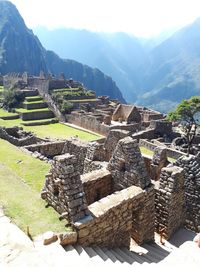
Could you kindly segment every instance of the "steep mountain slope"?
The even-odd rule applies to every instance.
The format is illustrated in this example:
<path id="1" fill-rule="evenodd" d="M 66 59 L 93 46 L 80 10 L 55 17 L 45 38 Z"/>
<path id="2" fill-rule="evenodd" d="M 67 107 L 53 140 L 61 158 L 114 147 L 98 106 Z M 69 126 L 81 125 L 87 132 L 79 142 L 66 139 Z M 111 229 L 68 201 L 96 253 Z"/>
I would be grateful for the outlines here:
<path id="1" fill-rule="evenodd" d="M 14 5 L 8 1 L 0 1 L 0 73 L 5 74 L 9 72 L 17 72 L 21 73 L 27 71 L 31 74 L 38 75 L 42 69 L 46 73 L 51 72 L 49 73 L 60 74 L 62 71 L 67 77 L 71 77 L 84 83 L 88 88 L 96 91 L 98 95 L 106 94 L 113 98 L 117 98 L 123 102 L 124 100 L 120 91 L 113 80 L 98 70 L 85 65 L 83 65 L 75 61 L 63 60 L 54 53 L 44 49 L 39 40 L 33 33 L 32 31 L 27 28 L 22 18 Z"/>
<path id="2" fill-rule="evenodd" d="M 14 5 L 9 2 L 5 1 L 0 1 L 0 71 L 3 75 L 8 72 L 22 72 L 25 70 L 33 74 L 39 73 L 41 69 L 42 70 L 47 71 L 46 64 L 44 59 L 45 51 L 36 36 L 33 35 L 32 31 L 27 28 L 22 18 L 17 10 Z"/>
<path id="3" fill-rule="evenodd" d="M 150 105 L 163 111 L 167 111 L 183 99 L 188 98 L 194 95 L 200 95 L 200 22 L 200 18 L 192 24 L 178 31 L 170 38 L 153 49 L 150 55 L 151 63 L 147 69 L 145 74 L 143 86 L 146 92 L 140 99 L 139 102 L 143 104 Z"/>
<path id="4" fill-rule="evenodd" d="M 84 30 L 66 29 L 47 30 L 45 27 L 38 27 L 34 29 L 35 34 L 39 37 L 43 45 L 47 48 L 56 52 L 59 56 L 76 60 L 94 67 L 96 67 L 113 78 L 119 87 L 127 101 L 132 102 L 136 100 L 139 89 L 140 90 L 143 71 L 143 67 L 148 64 L 148 59 L 139 41 L 133 36 L 123 33 L 96 33 Z"/>
<path id="5" fill-rule="evenodd" d="M 65 55 L 69 58 L 77 59 L 92 66 L 96 66 L 113 77 L 116 81 L 127 101 L 145 105 L 164 112 L 167 112 L 183 99 L 200 94 L 200 19 L 192 24 L 176 32 L 169 38 L 163 37 L 164 41 L 154 40 L 144 42 L 126 34 L 118 33 L 114 34 L 92 33 L 87 31 L 64 29 L 49 31 L 44 28 L 38 28 L 33 30 L 38 34 L 45 45 L 56 50 L 60 55 Z M 156 41 L 160 44 L 156 46 Z M 149 49 L 152 45 L 153 49 Z"/>

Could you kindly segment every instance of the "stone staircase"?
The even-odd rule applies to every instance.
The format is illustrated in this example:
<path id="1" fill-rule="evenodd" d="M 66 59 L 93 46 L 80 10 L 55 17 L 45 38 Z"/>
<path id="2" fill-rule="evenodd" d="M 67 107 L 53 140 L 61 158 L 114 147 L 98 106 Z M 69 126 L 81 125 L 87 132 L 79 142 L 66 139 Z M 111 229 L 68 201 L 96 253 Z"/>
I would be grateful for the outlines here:
<path id="1" fill-rule="evenodd" d="M 140 247 L 131 247 L 135 251 L 130 251 L 126 248 L 116 248 L 84 247 L 84 248 L 79 245 L 69 245 L 64 248 L 60 246 L 58 242 L 56 242 L 46 246 L 43 245 L 43 238 L 40 237 L 33 242 L 17 227 L 5 216 L 0 207 L 0 266 L 3 267 L 101 267 L 121 267 L 136 267 L 140 266 L 143 267 L 147 266 L 151 267 L 155 266 L 160 267 L 181 267 L 185 266 L 192 267 L 200 267 L 200 250 L 196 243 L 187 240 L 192 240 L 195 234 L 184 229 L 180 229 L 168 243 L 166 240 L 165 245 L 159 244 L 158 240 Z"/>

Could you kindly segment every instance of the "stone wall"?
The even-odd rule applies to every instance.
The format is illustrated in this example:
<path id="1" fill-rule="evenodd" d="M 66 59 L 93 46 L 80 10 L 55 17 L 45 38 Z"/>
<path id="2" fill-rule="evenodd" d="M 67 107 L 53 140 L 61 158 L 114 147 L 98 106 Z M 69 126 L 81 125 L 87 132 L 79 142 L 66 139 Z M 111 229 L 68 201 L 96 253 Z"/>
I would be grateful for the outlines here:
<path id="1" fill-rule="evenodd" d="M 112 178 L 110 172 L 104 168 L 104 169 L 92 171 L 92 172 L 82 175 L 81 178 L 83 184 L 83 188 L 85 193 L 87 204 L 89 205 L 111 194 L 112 192 Z"/>
<path id="2" fill-rule="evenodd" d="M 185 207 L 184 184 L 184 180 L 183 169 L 178 167 L 166 167 L 162 169 L 159 182 L 157 182 L 156 191 L 155 204 L 156 208 L 156 212 L 155 227 L 158 232 L 162 231 L 166 239 L 169 239 L 172 235 L 178 228 L 184 224 L 185 218 Z"/>
<path id="3" fill-rule="evenodd" d="M 86 173 L 103 168 L 106 163 L 105 164 L 106 156 L 106 151 L 103 143 L 94 142 L 90 142 L 88 146 L 86 155 L 84 163 L 84 171 L 82 172 Z"/>
<path id="4" fill-rule="evenodd" d="M 155 134 L 161 136 L 167 135 L 168 137 L 171 133 L 172 135 L 172 123 L 164 120 L 152 120 L 150 123 L 150 128 L 153 128 L 155 130 Z"/>
<path id="5" fill-rule="evenodd" d="M 196 156 L 182 157 L 177 160 L 176 164 L 184 169 L 184 181 L 186 208 L 186 219 L 185 224 L 187 228 L 192 230 L 196 232 L 200 232 L 200 156 Z"/>
<path id="6" fill-rule="evenodd" d="M 129 131 L 116 129 L 115 130 L 111 130 L 108 135 L 105 141 L 104 145 L 106 152 L 106 160 L 109 161 L 112 156 L 113 153 L 116 148 L 117 145 L 120 139 L 122 139 L 131 134 Z"/>
<path id="7" fill-rule="evenodd" d="M 66 115 L 66 118 L 69 123 L 71 123 L 75 124 L 79 126 L 95 132 L 101 134 L 105 136 L 108 134 L 109 130 L 110 129 L 108 125 L 104 124 L 103 125 L 101 121 L 98 121 L 98 118 L 94 116 L 90 115 L 86 115 L 83 113 L 73 112 L 70 115 Z"/>
<path id="8" fill-rule="evenodd" d="M 145 122 L 149 122 L 153 120 L 158 120 L 163 119 L 163 114 L 154 112 L 143 111 L 145 112 L 142 112 L 142 120 Z"/>
<path id="9" fill-rule="evenodd" d="M 54 115 L 52 111 L 50 110 L 43 110 L 45 111 L 30 112 L 20 113 L 20 118 L 25 121 L 30 120 L 48 119 L 51 117 L 54 117 Z"/>
<path id="10" fill-rule="evenodd" d="M 27 133 L 21 130 L 17 127 L 7 128 L 0 127 L 0 138 L 1 138 L 7 141 L 16 146 L 25 146 L 34 144 L 38 142 L 39 140 L 38 138 L 31 133 Z"/>
<path id="11" fill-rule="evenodd" d="M 138 110 L 135 106 L 129 105 L 119 104 L 113 113 L 112 120 L 117 121 L 121 121 L 119 122 L 126 121 L 128 123 L 134 122 L 139 123 L 141 123 L 141 116 Z"/>
<path id="12" fill-rule="evenodd" d="M 177 159 L 182 156 L 185 156 L 186 154 L 180 151 L 169 148 L 164 144 L 159 142 L 159 146 L 161 146 L 161 145 L 166 149 L 167 155 L 167 156 L 172 158 Z M 158 146 L 158 145 L 149 141 L 144 139 L 140 139 L 139 144 L 144 147 L 152 151 L 156 151 L 155 150 Z"/>
<path id="13" fill-rule="evenodd" d="M 25 146 L 26 149 L 32 152 L 36 152 L 36 151 L 42 155 L 44 155 L 46 157 L 51 158 L 58 155 L 62 154 L 63 149 L 66 141 L 56 141 L 52 142 L 48 142 L 40 144 L 36 144 L 28 146 Z"/>
<path id="14" fill-rule="evenodd" d="M 81 140 L 76 138 L 72 138 L 67 140 L 66 139 L 65 144 L 62 152 L 63 154 L 68 153 L 74 155 L 76 155 L 76 157 L 78 161 L 78 165 L 77 167 L 80 174 L 82 174 L 84 170 L 84 162 L 85 160 L 88 147 L 88 142 L 81 141 Z"/>
<path id="15" fill-rule="evenodd" d="M 130 137 L 126 137 L 120 140 L 117 145 L 116 148 L 108 165 L 108 170 L 111 172 L 113 180 L 113 185 L 114 191 L 121 190 L 130 186 L 135 185 L 140 187 L 143 189 L 151 185 L 151 180 L 146 171 L 145 164 L 143 159 L 138 145 L 137 140 L 135 140 Z"/>
<path id="16" fill-rule="evenodd" d="M 74 226 L 78 233 L 78 243 L 84 246 L 95 245 L 112 247 L 119 246 L 125 246 L 129 247 L 130 243 L 130 238 L 133 237 L 137 243 L 141 243 L 153 240 L 154 238 L 154 199 L 152 195 L 155 192 L 153 190 L 145 191 L 138 187 L 132 186 L 127 189 L 115 193 L 94 203 L 87 207 L 92 215 L 75 223 Z M 148 195 L 151 195 L 149 198 Z"/>
<path id="17" fill-rule="evenodd" d="M 75 156 L 68 154 L 58 156 L 54 157 L 54 160 L 50 172 L 46 176 L 45 186 L 44 187 L 41 194 L 41 197 L 46 200 L 48 204 L 52 206 L 57 212 L 61 214 L 62 217 L 67 219 L 70 222 L 74 222 L 83 218 L 89 214 L 87 207 L 85 195 L 83 191 L 83 186 L 80 178 L 79 169 L 79 165 L 78 161 Z"/>
<path id="18" fill-rule="evenodd" d="M 147 130 L 140 131 L 133 134 L 132 133 L 132 138 L 133 138 L 139 141 L 141 139 L 151 139 L 155 138 L 155 133 L 154 129 L 145 129 Z"/>

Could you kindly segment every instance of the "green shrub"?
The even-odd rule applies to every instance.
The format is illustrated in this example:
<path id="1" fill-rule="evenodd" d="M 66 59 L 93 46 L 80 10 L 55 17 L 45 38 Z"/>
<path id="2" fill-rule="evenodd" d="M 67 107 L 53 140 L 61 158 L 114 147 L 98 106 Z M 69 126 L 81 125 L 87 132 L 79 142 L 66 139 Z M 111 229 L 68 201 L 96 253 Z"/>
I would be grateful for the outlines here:
<path id="1" fill-rule="evenodd" d="M 63 102 L 61 106 L 61 112 L 66 114 L 70 113 L 73 109 L 73 104 L 71 102 L 64 100 L 63 101 Z"/>
<path id="2" fill-rule="evenodd" d="M 4 90 L 3 93 L 3 107 L 8 110 L 12 110 L 14 108 L 18 107 L 21 102 L 23 102 L 24 98 L 25 98 L 24 93 L 17 89 L 13 88 L 13 89 Z"/>

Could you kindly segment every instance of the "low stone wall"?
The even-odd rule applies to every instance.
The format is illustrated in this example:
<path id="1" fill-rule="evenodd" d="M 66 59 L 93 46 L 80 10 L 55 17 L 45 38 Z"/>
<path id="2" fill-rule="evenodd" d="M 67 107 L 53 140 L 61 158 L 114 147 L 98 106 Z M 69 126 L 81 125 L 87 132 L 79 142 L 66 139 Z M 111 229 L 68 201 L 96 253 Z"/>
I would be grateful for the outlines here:
<path id="1" fill-rule="evenodd" d="M 29 120 L 33 120 L 46 119 L 54 117 L 54 115 L 52 111 L 50 110 L 45 110 L 45 111 L 29 112 L 24 113 L 20 113 L 20 118 L 25 121 Z"/>
<path id="2" fill-rule="evenodd" d="M 200 232 L 200 178 L 200 158 L 197 154 L 197 156 L 182 157 L 177 160 L 176 164 L 184 169 L 184 188 L 185 192 L 186 210 L 186 219 L 185 224 L 187 228 L 192 230 L 196 232 Z"/>
<path id="3" fill-rule="evenodd" d="M 118 125 L 110 125 L 110 130 L 116 129 L 130 131 L 131 133 L 135 133 L 135 132 L 140 130 L 141 126 L 141 124 L 139 123 L 134 123 L 134 124 Z"/>
<path id="4" fill-rule="evenodd" d="M 167 156 L 172 158 L 177 159 L 182 156 L 185 156 L 186 154 L 180 151 L 171 149 L 167 147 L 163 144 L 160 143 L 160 145 L 161 145 L 165 148 L 167 152 Z M 139 144 L 144 147 L 152 151 L 156 151 L 155 150 L 158 146 L 158 145 L 148 141 L 144 139 L 140 139 Z"/>
<path id="5" fill-rule="evenodd" d="M 141 131 L 137 133 L 132 134 L 132 138 L 133 138 L 139 141 L 141 139 L 153 139 L 155 137 L 155 133 L 154 129 L 146 129 L 148 130 Z"/>
<path id="6" fill-rule="evenodd" d="M 111 194 L 112 192 L 112 179 L 111 175 L 109 171 L 105 169 L 103 169 L 95 171 L 82 175 L 81 178 L 83 184 L 83 188 L 85 193 L 87 204 L 89 205 Z"/>
<path id="7" fill-rule="evenodd" d="M 88 207 L 91 215 L 75 223 L 74 226 L 78 233 L 78 243 L 84 246 L 89 246 L 93 245 L 113 247 L 118 246 L 125 246 L 129 247 L 130 243 L 130 238 L 133 237 L 137 243 L 141 243 L 153 240 L 154 238 L 154 198 L 146 196 L 154 191 L 149 192 L 145 191 L 138 187 L 133 186 L 126 189 L 115 193 L 94 203 Z"/>
<path id="8" fill-rule="evenodd" d="M 48 142 L 40 144 L 36 144 L 28 146 L 25 146 L 26 149 L 32 152 L 34 152 L 36 151 L 42 155 L 44 155 L 46 157 L 51 158 L 58 155 L 62 154 L 63 149 L 65 144 L 65 141 L 56 141 L 54 142 Z"/>
<path id="9" fill-rule="evenodd" d="M 155 202 L 156 212 L 156 216 L 155 225 L 157 232 L 162 232 L 166 239 L 169 239 L 172 235 L 178 228 L 184 224 L 185 218 L 185 203 L 184 184 L 184 180 L 183 169 L 178 167 L 166 167 L 162 169 L 159 182 L 157 182 Z"/>
<path id="10" fill-rule="evenodd" d="M 110 129 L 108 125 L 104 124 L 101 123 L 103 122 L 98 121 L 97 117 L 91 115 L 85 115 L 81 113 L 73 112 L 69 115 L 66 115 L 66 118 L 69 123 L 71 123 L 75 124 L 79 126 L 95 132 L 101 134 L 105 136 L 108 134 L 109 130 Z"/>
<path id="11" fill-rule="evenodd" d="M 37 137 L 31 134 L 24 136 L 20 137 L 20 134 L 18 137 L 18 131 L 19 131 L 18 127 L 8 128 L 8 129 L 1 127 L 0 128 L 0 138 L 1 138 L 7 141 L 16 146 L 25 146 L 34 144 L 38 142 L 40 140 Z"/>

